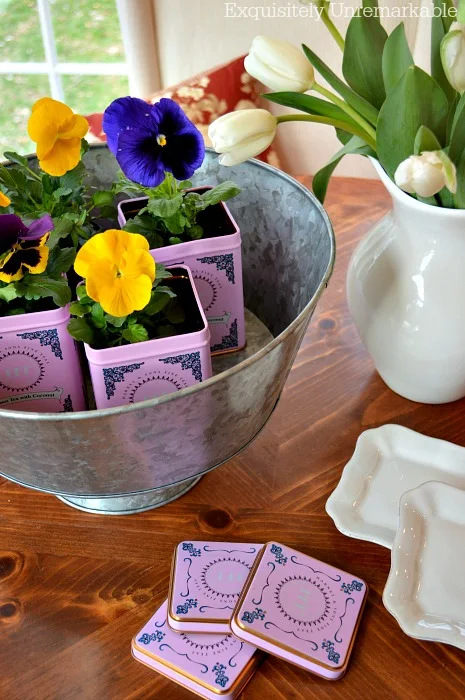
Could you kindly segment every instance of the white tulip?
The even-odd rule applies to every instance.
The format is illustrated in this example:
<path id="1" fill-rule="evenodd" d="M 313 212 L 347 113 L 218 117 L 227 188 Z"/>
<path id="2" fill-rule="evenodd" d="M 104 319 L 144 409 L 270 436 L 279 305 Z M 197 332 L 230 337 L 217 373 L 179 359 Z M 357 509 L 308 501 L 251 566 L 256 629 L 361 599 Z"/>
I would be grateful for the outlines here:
<path id="1" fill-rule="evenodd" d="M 244 66 L 247 73 L 275 92 L 285 91 L 304 92 L 311 89 L 315 81 L 313 67 L 300 49 L 288 42 L 269 38 L 264 36 L 257 36 L 253 41 L 250 51 L 244 62 Z"/>
<path id="2" fill-rule="evenodd" d="M 442 40 L 441 47 L 441 58 L 445 74 L 449 82 L 455 90 L 462 94 L 465 90 L 465 25 L 455 21 L 451 26 L 449 31 Z"/>
<path id="3" fill-rule="evenodd" d="M 443 151 L 432 151 L 411 156 L 399 164 L 394 176 L 396 185 L 405 192 L 414 193 L 424 198 L 432 197 L 445 187 L 452 193 L 456 193 L 456 167 Z"/>
<path id="4" fill-rule="evenodd" d="M 257 156 L 269 147 L 276 134 L 277 118 L 265 109 L 246 109 L 232 112 L 221 116 L 209 126 L 208 135 L 216 152 L 221 154 L 219 161 L 221 165 L 232 166 L 243 162 L 249 158 Z"/>

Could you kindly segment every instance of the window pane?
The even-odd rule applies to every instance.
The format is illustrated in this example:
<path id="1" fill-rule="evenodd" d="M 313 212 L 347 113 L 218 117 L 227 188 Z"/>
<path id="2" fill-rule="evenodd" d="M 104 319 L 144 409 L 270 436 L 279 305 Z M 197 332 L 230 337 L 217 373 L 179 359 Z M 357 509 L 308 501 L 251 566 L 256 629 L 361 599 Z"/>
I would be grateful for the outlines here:
<path id="1" fill-rule="evenodd" d="M 49 85 L 47 76 L 37 75 L 0 75 L 1 89 L 0 112 L 0 156 L 6 150 L 14 150 L 23 154 L 35 152 L 35 144 L 30 141 L 27 132 L 27 124 L 31 111 L 32 104 L 38 99 L 49 94 Z"/>
<path id="2" fill-rule="evenodd" d="M 51 5 L 58 58 L 59 62 L 121 62 L 125 60 L 120 29 L 115 0 L 100 0 L 94 3 L 87 0 L 52 0 Z"/>
<path id="3" fill-rule="evenodd" d="M 103 112 L 110 102 L 117 97 L 128 95 L 128 79 L 124 76 L 76 76 L 62 76 L 65 98 L 66 103 L 75 111 L 83 115 L 89 114 L 95 112 Z"/>
<path id="4" fill-rule="evenodd" d="M 1 29 L 0 42 L 0 51 L 1 61 L 27 62 L 27 61 L 40 62 L 45 60 L 40 29 L 36 0 L 0 0 L 0 25 Z"/>

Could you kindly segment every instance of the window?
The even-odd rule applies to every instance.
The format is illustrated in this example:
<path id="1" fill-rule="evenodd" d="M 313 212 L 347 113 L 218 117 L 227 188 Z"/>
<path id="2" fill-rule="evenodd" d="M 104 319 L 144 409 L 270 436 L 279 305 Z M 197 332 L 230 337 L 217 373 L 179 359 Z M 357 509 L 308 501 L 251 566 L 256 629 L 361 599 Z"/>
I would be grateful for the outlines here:
<path id="1" fill-rule="evenodd" d="M 47 95 L 65 102 L 76 111 L 84 115 L 94 112 L 101 112 L 115 98 L 129 93 L 127 64 L 125 58 L 116 0 L 0 0 L 0 25 L 2 29 L 0 40 L 0 154 L 9 149 L 24 153 L 32 152 L 34 148 L 27 135 L 27 124 L 31 106 L 36 99 Z"/>

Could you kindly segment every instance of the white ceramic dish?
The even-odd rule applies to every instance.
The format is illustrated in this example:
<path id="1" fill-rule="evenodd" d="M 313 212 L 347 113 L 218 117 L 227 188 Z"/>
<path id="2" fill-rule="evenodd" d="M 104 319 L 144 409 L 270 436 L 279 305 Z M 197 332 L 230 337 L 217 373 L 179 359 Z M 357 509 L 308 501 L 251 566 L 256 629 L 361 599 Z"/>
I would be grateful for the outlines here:
<path id="1" fill-rule="evenodd" d="M 465 489 L 465 448 L 445 441 L 425 436 L 399 425 L 388 424 L 381 427 L 363 432 L 358 439 L 354 454 L 344 469 L 339 484 L 326 503 L 326 510 L 339 530 L 349 536 L 374 542 L 389 548 L 392 547 L 397 527 L 399 502 L 402 494 L 428 481 L 440 481 Z"/>
<path id="2" fill-rule="evenodd" d="M 465 597 L 464 592 L 465 570 L 464 550 L 465 536 L 465 491 L 440 482 L 429 482 L 403 495 L 400 504 L 399 526 L 392 549 L 391 570 L 383 595 L 384 605 L 397 620 L 403 631 L 410 636 L 420 639 L 442 642 L 453 645 L 465 650 Z"/>

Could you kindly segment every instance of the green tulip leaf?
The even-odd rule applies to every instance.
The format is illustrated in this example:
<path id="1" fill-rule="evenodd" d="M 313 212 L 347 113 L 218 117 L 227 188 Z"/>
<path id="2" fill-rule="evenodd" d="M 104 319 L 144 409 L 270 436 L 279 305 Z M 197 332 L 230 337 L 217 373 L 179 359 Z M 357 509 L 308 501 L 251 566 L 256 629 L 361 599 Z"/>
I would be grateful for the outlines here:
<path id="1" fill-rule="evenodd" d="M 366 156 L 370 155 L 376 157 L 374 152 L 360 137 L 353 136 L 331 159 L 326 165 L 316 173 L 313 179 L 312 188 L 315 195 L 322 204 L 325 198 L 329 181 L 335 169 L 344 156 L 349 154 L 362 155 Z"/>
<path id="2" fill-rule="evenodd" d="M 313 115 L 322 116 L 337 120 L 356 128 L 360 126 L 350 116 L 339 107 L 326 100 L 321 99 L 310 95 L 291 92 L 282 92 L 278 93 L 268 93 L 263 96 L 272 102 L 304 112 Z"/>
<path id="3" fill-rule="evenodd" d="M 400 163 L 414 153 L 415 138 L 421 126 L 425 126 L 433 132 L 441 145 L 445 145 L 448 105 L 447 99 L 433 78 L 416 66 L 411 66 L 387 96 L 385 103 L 380 111 L 377 129 L 377 152 L 381 164 L 391 177 Z"/>
<path id="4" fill-rule="evenodd" d="M 343 74 L 350 87 L 361 97 L 378 109 L 382 106 L 386 96 L 383 79 L 382 59 L 384 46 L 387 40 L 388 36 L 381 24 L 373 17 L 362 16 L 353 16 L 349 24 L 346 35 L 343 62 Z"/>
<path id="5" fill-rule="evenodd" d="M 441 150 L 441 145 L 436 137 L 432 131 L 426 127 L 422 125 L 419 129 L 416 135 L 414 143 L 414 154 L 418 155 L 425 151 L 436 151 Z"/>
<path id="6" fill-rule="evenodd" d="M 448 154 L 450 159 L 457 165 L 458 165 L 465 151 L 465 92 L 461 97 L 456 108 L 453 122 Z"/>
<path id="7" fill-rule="evenodd" d="M 328 83 L 345 101 L 349 105 L 372 124 L 376 125 L 378 117 L 378 110 L 354 91 L 331 70 L 310 48 L 303 44 L 302 48 L 307 58 L 317 71 Z"/>
<path id="8" fill-rule="evenodd" d="M 382 61 L 382 69 L 384 82 L 386 93 L 390 92 L 395 86 L 405 72 L 414 62 L 406 37 L 404 24 L 400 23 L 389 36 L 384 46 Z"/>
<path id="9" fill-rule="evenodd" d="M 442 0 L 434 0 L 434 13 L 431 20 L 431 74 L 441 88 L 448 99 L 449 103 L 453 101 L 457 93 L 448 80 L 442 62 L 443 41 L 450 28 L 452 20 L 446 16 L 446 3 Z M 440 9 L 442 12 L 442 16 L 438 14 Z"/>

